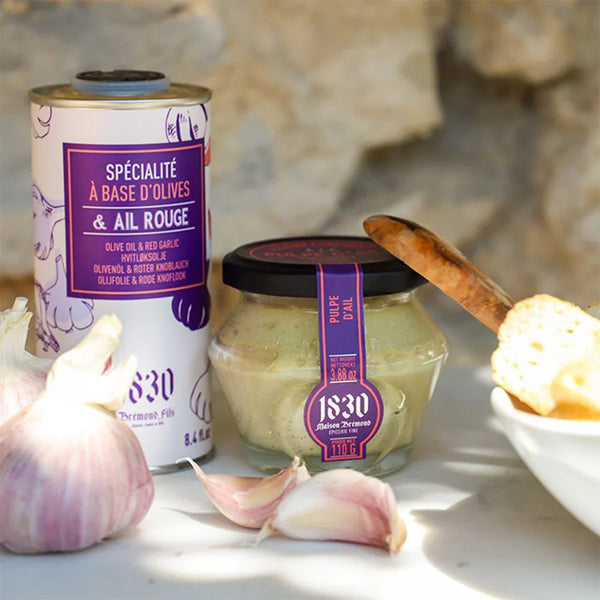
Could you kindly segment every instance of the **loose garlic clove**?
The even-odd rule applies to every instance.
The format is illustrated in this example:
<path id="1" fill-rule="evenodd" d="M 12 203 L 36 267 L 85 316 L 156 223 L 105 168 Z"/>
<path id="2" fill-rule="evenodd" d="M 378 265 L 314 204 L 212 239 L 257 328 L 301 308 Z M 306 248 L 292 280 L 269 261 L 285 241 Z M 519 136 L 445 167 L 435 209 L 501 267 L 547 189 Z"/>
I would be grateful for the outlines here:
<path id="1" fill-rule="evenodd" d="M 99 320 L 83 342 L 57 359 L 48 375 L 46 387 L 39 399 L 0 427 L 0 543 L 13 552 L 32 553 L 67 551 L 83 549 L 138 524 L 149 510 L 154 494 L 153 482 L 141 446 L 131 428 L 117 418 L 111 408 L 122 402 L 135 374 L 136 362 L 132 357 L 104 370 L 107 360 L 117 346 L 121 325 L 116 317 L 105 316 Z"/>
<path id="2" fill-rule="evenodd" d="M 0 312 L 0 425 L 6 421 L 37 399 L 44 388 L 46 377 L 52 363 L 50 359 L 43 359 L 32 355 L 25 350 L 25 346 L 29 322 L 33 314 L 26 310 L 28 299 L 17 296 L 11 309 Z"/>
<path id="3" fill-rule="evenodd" d="M 308 480 L 310 476 L 305 466 L 300 464 L 300 459 L 295 457 L 290 466 L 269 477 L 239 477 L 221 474 L 207 474 L 190 458 L 185 459 L 192 465 L 207 494 L 217 509 L 232 522 L 245 527 L 259 529 L 275 512 L 282 499 L 299 485 Z"/>
<path id="4" fill-rule="evenodd" d="M 276 532 L 296 539 L 345 541 L 385 548 L 392 554 L 398 553 L 406 538 L 406 527 L 398 514 L 394 495 L 390 486 L 379 480 L 349 469 L 337 469 L 319 473 L 293 490 L 282 499 L 274 515 L 267 521 L 258 535 L 257 543 Z"/>

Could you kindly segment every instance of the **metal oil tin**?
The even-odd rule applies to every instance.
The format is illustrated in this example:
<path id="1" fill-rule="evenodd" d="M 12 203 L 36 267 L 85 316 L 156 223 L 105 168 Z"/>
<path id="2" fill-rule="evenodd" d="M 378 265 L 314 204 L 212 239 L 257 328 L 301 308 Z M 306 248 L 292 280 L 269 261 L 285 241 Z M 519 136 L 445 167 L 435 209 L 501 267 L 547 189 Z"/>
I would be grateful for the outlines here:
<path id="1" fill-rule="evenodd" d="M 206 457 L 212 452 L 210 391 L 208 373 L 209 312 L 210 302 L 207 286 L 209 263 L 210 133 L 209 104 L 211 91 L 203 87 L 170 83 L 162 73 L 146 71 L 94 71 L 77 74 L 70 83 L 31 89 L 32 152 L 37 350 L 41 356 L 54 356 L 76 346 L 102 314 L 115 313 L 124 325 L 118 356 L 136 355 L 139 369 L 118 416 L 136 431 L 151 469 L 157 472 L 171 471 L 180 457 Z"/>

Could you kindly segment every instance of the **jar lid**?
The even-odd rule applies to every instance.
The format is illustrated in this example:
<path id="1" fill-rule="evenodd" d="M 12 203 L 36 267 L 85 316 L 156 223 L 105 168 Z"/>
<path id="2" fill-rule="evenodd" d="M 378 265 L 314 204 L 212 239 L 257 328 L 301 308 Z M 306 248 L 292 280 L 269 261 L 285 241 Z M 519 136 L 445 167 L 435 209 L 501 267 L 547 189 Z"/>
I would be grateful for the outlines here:
<path id="1" fill-rule="evenodd" d="M 423 277 L 369 239 L 360 237 L 318 236 L 274 239 L 246 244 L 227 254 L 223 261 L 223 282 L 242 291 L 279 296 L 302 297 L 317 297 L 316 264 L 340 264 L 357 263 L 361 265 L 363 273 L 363 295 L 368 296 L 383 295 L 411 290 L 427 282 Z"/>

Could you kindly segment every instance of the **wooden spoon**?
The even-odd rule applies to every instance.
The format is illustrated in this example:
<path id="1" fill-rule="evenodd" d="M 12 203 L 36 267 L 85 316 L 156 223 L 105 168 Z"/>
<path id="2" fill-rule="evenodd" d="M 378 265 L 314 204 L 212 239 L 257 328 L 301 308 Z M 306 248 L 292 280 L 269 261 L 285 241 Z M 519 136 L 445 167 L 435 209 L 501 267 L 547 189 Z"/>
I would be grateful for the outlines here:
<path id="1" fill-rule="evenodd" d="M 496 333 L 506 314 L 514 304 L 508 295 L 490 277 L 471 262 L 457 249 L 427 229 L 409 220 L 383 215 L 375 215 L 365 220 L 363 226 L 367 234 L 378 244 L 431 282 L 457 302 L 482 323 Z"/>

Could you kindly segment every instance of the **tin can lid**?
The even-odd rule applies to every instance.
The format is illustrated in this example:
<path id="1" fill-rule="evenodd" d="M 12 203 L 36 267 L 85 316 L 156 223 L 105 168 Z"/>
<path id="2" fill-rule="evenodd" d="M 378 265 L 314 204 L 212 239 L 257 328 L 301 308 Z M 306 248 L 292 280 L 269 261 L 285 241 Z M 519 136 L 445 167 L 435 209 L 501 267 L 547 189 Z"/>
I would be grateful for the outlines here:
<path id="1" fill-rule="evenodd" d="M 94 70 L 77 73 L 71 80 L 71 86 L 78 91 L 88 94 L 100 96 L 135 97 L 155 93 L 167 89 L 170 83 L 163 73 L 155 71 L 131 70 L 120 70 L 106 71 Z"/>
<path id="2" fill-rule="evenodd" d="M 316 264 L 332 264 L 357 263 L 361 265 L 363 273 L 363 295 L 374 296 L 408 291 L 426 283 L 425 279 L 401 261 L 397 259 L 368 238 L 344 236 L 316 236 L 273 239 L 243 245 L 225 256 L 223 263 L 223 282 L 242 291 L 279 296 L 302 297 L 317 297 Z"/>

